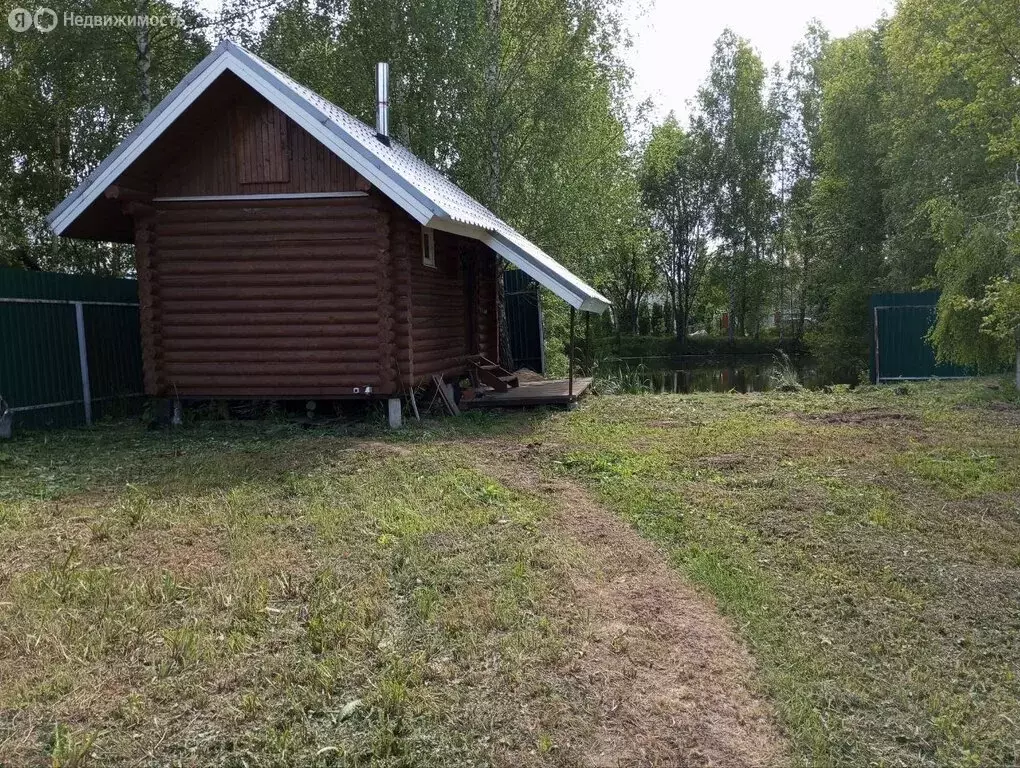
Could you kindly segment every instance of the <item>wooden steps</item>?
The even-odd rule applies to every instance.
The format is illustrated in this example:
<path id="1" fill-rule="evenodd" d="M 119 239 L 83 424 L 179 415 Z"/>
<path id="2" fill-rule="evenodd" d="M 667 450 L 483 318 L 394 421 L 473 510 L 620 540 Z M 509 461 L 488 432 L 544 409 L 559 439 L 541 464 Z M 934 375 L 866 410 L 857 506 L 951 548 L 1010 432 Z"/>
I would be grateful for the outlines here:
<path id="1" fill-rule="evenodd" d="M 517 376 L 482 356 L 478 355 L 469 359 L 473 379 L 477 379 L 477 382 L 490 387 L 497 392 L 506 392 L 511 388 L 519 387 L 519 380 Z"/>

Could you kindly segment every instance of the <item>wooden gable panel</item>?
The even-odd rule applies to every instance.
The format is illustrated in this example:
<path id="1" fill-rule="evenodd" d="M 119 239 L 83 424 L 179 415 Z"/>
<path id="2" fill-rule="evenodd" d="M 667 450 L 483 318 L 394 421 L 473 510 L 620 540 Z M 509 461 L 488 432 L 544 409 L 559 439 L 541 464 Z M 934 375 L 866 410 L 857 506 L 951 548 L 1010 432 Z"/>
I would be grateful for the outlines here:
<path id="1" fill-rule="evenodd" d="M 242 185 L 260 183 L 287 183 L 290 179 L 290 154 L 288 141 L 287 118 L 280 110 L 266 101 L 250 103 L 238 102 L 232 113 L 232 139 L 237 157 L 238 181 Z"/>
<path id="2" fill-rule="evenodd" d="M 223 195 L 308 193 L 367 191 L 371 186 L 363 177 L 275 107 L 233 76 L 228 76 L 200 98 L 142 157 L 135 174 L 153 178 L 155 195 L 163 197 Z"/>

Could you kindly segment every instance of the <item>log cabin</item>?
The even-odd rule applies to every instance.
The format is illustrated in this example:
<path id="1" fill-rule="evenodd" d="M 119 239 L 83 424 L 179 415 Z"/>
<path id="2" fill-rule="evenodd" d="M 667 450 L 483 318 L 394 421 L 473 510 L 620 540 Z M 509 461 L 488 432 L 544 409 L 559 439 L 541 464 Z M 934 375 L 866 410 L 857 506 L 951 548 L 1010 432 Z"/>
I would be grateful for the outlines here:
<path id="1" fill-rule="evenodd" d="M 378 125 L 373 129 L 228 39 L 203 60 L 47 218 L 54 233 L 67 237 L 135 244 L 145 387 L 148 396 L 179 399 L 303 399 L 388 398 L 399 423 L 400 396 L 426 381 L 448 380 L 501 363 L 497 298 L 498 259 L 523 271 L 580 312 L 600 313 L 610 306 L 606 298 L 389 136 L 386 64 L 378 65 Z"/>

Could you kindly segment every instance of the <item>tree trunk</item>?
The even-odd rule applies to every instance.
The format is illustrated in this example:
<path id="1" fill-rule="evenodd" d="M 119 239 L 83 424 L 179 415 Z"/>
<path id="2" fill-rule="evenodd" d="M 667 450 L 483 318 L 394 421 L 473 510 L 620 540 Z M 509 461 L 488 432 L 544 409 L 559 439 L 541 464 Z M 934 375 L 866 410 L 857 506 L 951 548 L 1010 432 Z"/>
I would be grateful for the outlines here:
<path id="1" fill-rule="evenodd" d="M 585 355 L 586 361 L 585 365 L 590 368 L 593 359 L 592 350 L 591 322 L 591 313 L 587 312 L 585 314 Z"/>
<path id="2" fill-rule="evenodd" d="M 784 285 L 786 270 L 786 266 L 785 245 L 779 259 L 779 290 L 777 320 L 779 342 L 784 341 L 784 330 L 783 326 L 784 312 Z"/>
<path id="3" fill-rule="evenodd" d="M 728 285 L 728 312 L 727 333 L 729 341 L 733 343 L 735 336 L 735 319 L 736 301 L 734 281 L 735 280 L 734 269 L 736 256 L 734 252 L 731 256 Z"/>
<path id="4" fill-rule="evenodd" d="M 53 164 L 55 193 L 53 198 L 59 200 L 63 192 L 62 185 L 63 164 L 62 159 L 61 126 L 59 117 L 54 130 L 53 143 Z M 50 260 L 49 269 L 58 269 L 60 254 L 60 238 L 51 231 L 50 244 Z"/>
<path id="5" fill-rule="evenodd" d="M 677 316 L 678 328 L 677 337 L 681 354 L 684 352 L 687 345 L 687 329 L 689 321 L 689 313 L 686 306 L 681 305 Z"/>
<path id="6" fill-rule="evenodd" d="M 487 96 L 489 131 L 488 139 L 489 149 L 489 171 L 486 190 L 488 207 L 499 216 L 501 212 L 502 177 L 501 156 L 501 134 L 498 97 L 500 86 L 502 0 L 488 0 L 486 7 L 486 21 L 490 36 L 484 80 Z M 513 366 L 504 283 L 505 263 L 501 257 L 496 258 L 496 303 L 499 346 L 499 363 L 512 371 Z"/>
<path id="7" fill-rule="evenodd" d="M 488 120 L 489 168 L 487 193 L 489 205 L 498 216 L 501 194 L 501 122 L 498 118 L 499 108 L 498 98 L 501 76 L 501 36 L 502 0 L 488 0 L 486 8 L 486 22 L 490 35 L 485 74 L 485 84 L 488 109 Z"/>
<path id="8" fill-rule="evenodd" d="M 147 23 L 143 24 L 137 23 L 138 18 L 143 16 L 148 18 L 150 9 L 149 0 L 136 0 L 135 8 L 136 20 L 135 30 L 136 44 L 136 63 L 138 79 L 138 100 L 140 112 L 143 118 L 151 112 L 152 105 L 150 71 L 151 61 L 150 31 Z"/>

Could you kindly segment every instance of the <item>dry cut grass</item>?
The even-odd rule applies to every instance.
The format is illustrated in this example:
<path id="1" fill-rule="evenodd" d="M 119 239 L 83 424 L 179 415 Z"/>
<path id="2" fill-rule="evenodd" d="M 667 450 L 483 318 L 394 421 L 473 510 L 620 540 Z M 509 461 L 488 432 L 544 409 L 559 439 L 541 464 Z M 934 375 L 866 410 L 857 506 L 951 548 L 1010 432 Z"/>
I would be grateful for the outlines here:
<path id="1" fill-rule="evenodd" d="M 138 425 L 116 424 L 90 431 L 34 435 L 2 447 L 0 470 L 0 766 L 464 766 L 773 765 L 784 752 L 768 705 L 754 693 L 753 664 L 728 624 L 628 527 L 567 483 L 546 484 L 517 439 L 541 426 L 542 418 L 481 417 L 388 434 L 356 426 L 360 438 L 332 429 L 310 434 L 285 424 L 196 424 L 173 434 L 144 433 Z"/>
<path id="2" fill-rule="evenodd" d="M 664 547 L 678 569 L 716 596 L 723 611 L 736 621 L 758 662 L 762 683 L 776 705 L 792 741 L 794 764 L 818 766 L 1012 766 L 1020 763 L 1020 401 L 1011 385 L 979 380 L 813 393 L 601 398 L 544 432 L 543 461 L 590 487 L 600 501 Z"/>
<path id="3" fill-rule="evenodd" d="M 0 446 L 0 766 L 611 765 L 999 766 L 1020 764 L 1020 402 L 1011 388 L 964 382 L 824 393 L 593 397 L 576 413 L 483 415 L 423 423 L 398 434 L 362 427 L 307 432 L 286 424 L 196 424 L 172 434 L 147 433 L 133 424 L 30 436 Z"/>
<path id="4" fill-rule="evenodd" d="M 287 427 L 199 426 L 176 435 L 145 434 L 128 424 L 88 432 L 40 435 L 2 447 L 0 473 L 0 765 L 287 765 L 536 764 L 552 750 L 567 750 L 593 726 L 577 681 L 556 672 L 581 642 L 583 618 L 563 609 L 557 595 L 572 557 L 569 545 L 540 529 L 546 509 L 473 471 L 455 450 L 382 444 L 298 433 Z"/>

